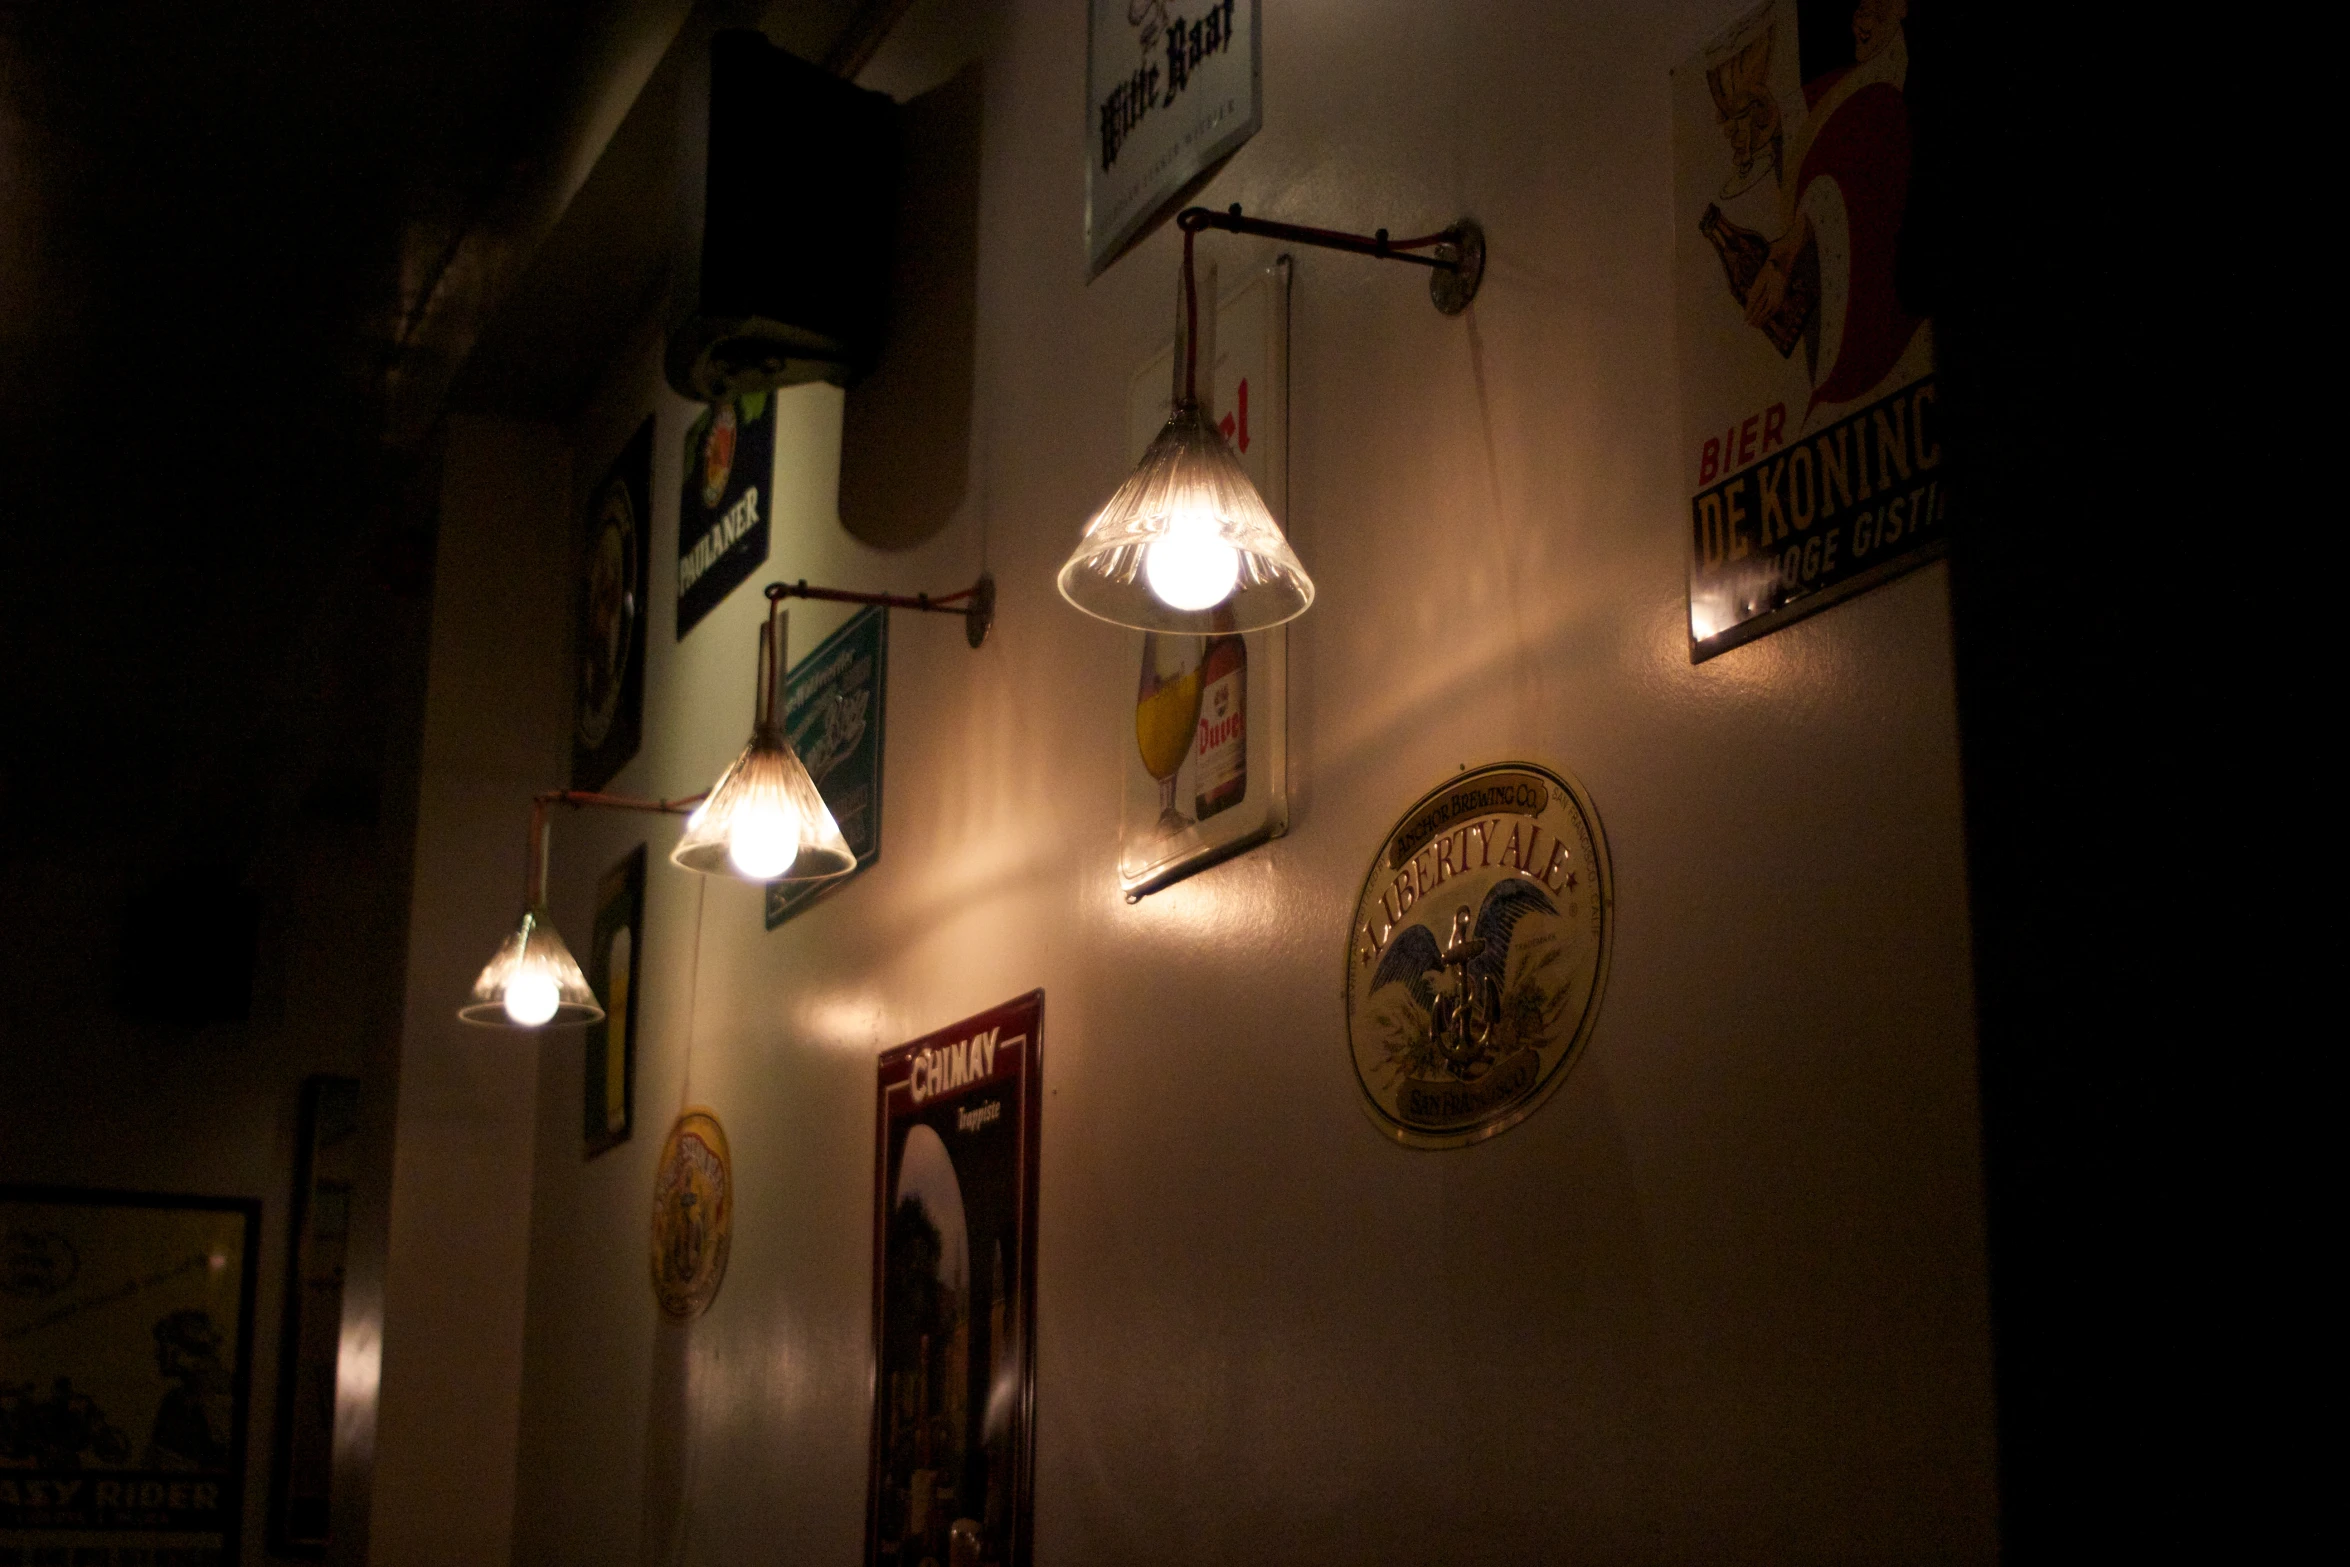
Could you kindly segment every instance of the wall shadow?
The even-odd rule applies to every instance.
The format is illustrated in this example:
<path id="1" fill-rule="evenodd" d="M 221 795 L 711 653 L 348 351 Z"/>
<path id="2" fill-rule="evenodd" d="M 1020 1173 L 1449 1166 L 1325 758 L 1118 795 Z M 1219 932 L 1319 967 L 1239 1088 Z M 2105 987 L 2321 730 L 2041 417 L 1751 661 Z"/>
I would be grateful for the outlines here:
<path id="1" fill-rule="evenodd" d="M 983 89 L 977 64 L 903 106 L 901 183 L 883 344 L 874 370 L 848 391 L 844 411 L 839 503 L 841 524 L 853 537 L 881 549 L 909 549 L 935 536 L 957 513 L 967 491 L 975 366 L 978 198 Z"/>
<path id="2" fill-rule="evenodd" d="M 646 1567 L 673 1567 L 685 1561 L 689 1538 L 692 1479 L 692 1419 L 690 1407 L 690 1326 L 661 1317 L 655 1322 L 645 1415 L 643 1484 L 639 1560 Z"/>

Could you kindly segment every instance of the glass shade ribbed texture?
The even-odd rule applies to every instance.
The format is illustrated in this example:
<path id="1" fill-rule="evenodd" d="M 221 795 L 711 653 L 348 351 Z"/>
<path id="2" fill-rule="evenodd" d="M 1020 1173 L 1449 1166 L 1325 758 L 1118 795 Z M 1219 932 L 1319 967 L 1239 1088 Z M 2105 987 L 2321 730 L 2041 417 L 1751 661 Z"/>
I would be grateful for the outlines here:
<path id="1" fill-rule="evenodd" d="M 699 872 L 733 874 L 752 881 L 818 881 L 846 874 L 855 868 L 856 859 L 803 763 L 779 732 L 769 729 L 756 734 L 689 819 L 671 858 L 676 865 Z"/>
<path id="2" fill-rule="evenodd" d="M 1254 631 L 1278 625 L 1304 613 L 1314 598 L 1314 586 L 1242 466 L 1197 403 L 1179 403 L 1138 466 L 1090 523 L 1057 578 L 1060 591 L 1072 605 L 1098 618 L 1135 629 L 1201 635 L 1225 631 Z M 1212 592 L 1224 580 L 1219 545 L 1237 557 L 1231 590 L 1203 603 L 1172 602 L 1158 589 L 1205 583 Z M 1181 555 L 1180 563 L 1163 556 L 1154 569 L 1154 548 Z"/>
<path id="3" fill-rule="evenodd" d="M 470 1023 L 519 1028 L 591 1023 L 605 1015 L 580 968 L 542 906 L 526 910 L 517 929 L 505 941 L 477 979 L 469 1003 L 458 1011 L 461 1019 Z"/>

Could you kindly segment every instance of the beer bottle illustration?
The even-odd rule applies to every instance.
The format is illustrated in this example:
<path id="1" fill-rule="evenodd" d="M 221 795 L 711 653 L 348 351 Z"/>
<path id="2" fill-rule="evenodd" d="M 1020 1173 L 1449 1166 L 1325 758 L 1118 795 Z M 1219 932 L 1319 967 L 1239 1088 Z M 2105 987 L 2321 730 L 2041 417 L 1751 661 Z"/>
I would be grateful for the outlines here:
<path id="1" fill-rule="evenodd" d="M 1135 715 L 1137 745 L 1145 769 L 1159 785 L 1161 810 L 1158 832 L 1163 836 L 1176 834 L 1194 823 L 1176 807 L 1177 777 L 1191 749 L 1200 711 L 1201 689 L 1197 638 L 1145 632 Z"/>
<path id="2" fill-rule="evenodd" d="M 1241 802 L 1247 791 L 1246 711 L 1247 653 L 1244 637 L 1229 629 L 1230 611 L 1220 611 L 1218 632 L 1207 640 L 1198 675 L 1201 690 L 1194 775 L 1196 816 L 1201 822 Z"/>
<path id="3" fill-rule="evenodd" d="M 1796 343 L 1817 332 L 1813 315 L 1820 296 L 1819 266 L 1816 243 L 1808 238 L 1796 255 L 1781 305 L 1760 327 L 1782 357 L 1790 356 Z M 1699 221 L 1700 232 L 1711 241 L 1723 266 L 1732 297 L 1743 304 L 1753 290 L 1757 278 L 1770 260 L 1771 246 L 1764 236 L 1726 219 L 1717 205 L 1709 205 Z"/>

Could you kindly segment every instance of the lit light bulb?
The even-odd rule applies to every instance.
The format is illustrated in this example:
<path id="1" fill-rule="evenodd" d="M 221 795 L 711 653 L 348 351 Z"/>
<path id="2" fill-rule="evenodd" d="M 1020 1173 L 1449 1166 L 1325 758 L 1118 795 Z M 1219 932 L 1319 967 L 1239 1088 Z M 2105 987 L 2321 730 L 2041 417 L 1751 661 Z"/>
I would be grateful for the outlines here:
<path id="1" fill-rule="evenodd" d="M 537 969 L 524 969 L 509 978 L 503 990 L 503 1004 L 508 1017 L 519 1026 L 534 1027 L 545 1023 L 554 1016 L 560 1001 L 559 987 L 553 976 Z"/>
<path id="2" fill-rule="evenodd" d="M 459 1019 L 472 1024 L 533 1029 L 552 1023 L 560 1026 L 593 1021 L 605 1015 L 577 964 L 549 920 L 543 904 L 533 904 L 478 976 L 467 1004 L 459 1009 Z"/>
<path id="3" fill-rule="evenodd" d="M 730 826 L 727 855 L 739 873 L 751 880 L 766 881 L 775 879 L 791 868 L 799 853 L 799 826 L 796 813 L 780 802 L 760 801 L 739 812 Z"/>
<path id="4" fill-rule="evenodd" d="M 1240 555 L 1224 539 L 1213 518 L 1195 511 L 1172 515 L 1166 532 L 1146 547 L 1144 573 L 1154 595 L 1169 607 L 1184 611 L 1203 611 L 1218 605 L 1232 594 L 1239 577 Z"/>

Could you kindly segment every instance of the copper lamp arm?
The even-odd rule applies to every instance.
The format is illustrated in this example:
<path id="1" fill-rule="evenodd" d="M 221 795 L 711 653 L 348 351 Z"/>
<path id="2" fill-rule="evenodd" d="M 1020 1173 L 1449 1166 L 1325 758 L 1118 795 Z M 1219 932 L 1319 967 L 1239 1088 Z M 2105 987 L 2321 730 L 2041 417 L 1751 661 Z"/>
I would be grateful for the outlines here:
<path id="1" fill-rule="evenodd" d="M 1485 240 L 1481 226 L 1466 216 L 1445 230 L 1408 239 L 1391 239 L 1384 227 L 1369 235 L 1245 216 L 1237 202 L 1221 212 L 1205 207 L 1187 208 L 1175 220 L 1185 236 L 1187 270 L 1192 235 L 1211 229 L 1414 264 L 1431 269 L 1430 294 L 1441 314 L 1456 315 L 1465 310 L 1477 293 L 1485 263 Z"/>
<path id="2" fill-rule="evenodd" d="M 589 807 L 687 815 L 706 797 L 706 793 L 672 799 L 644 799 L 597 792 L 565 789 L 539 792 L 532 796 L 529 848 L 526 870 L 525 909 L 538 908 L 545 900 L 545 881 L 551 833 L 548 807 L 560 804 L 577 809 Z"/>
<path id="3" fill-rule="evenodd" d="M 960 616 L 965 621 L 967 642 L 974 650 L 983 643 L 992 625 L 996 591 L 992 575 L 984 573 L 971 587 L 942 595 L 903 595 L 812 587 L 804 578 L 795 583 L 779 582 L 769 584 L 764 591 L 772 606 L 788 598 L 856 604 Z"/>

